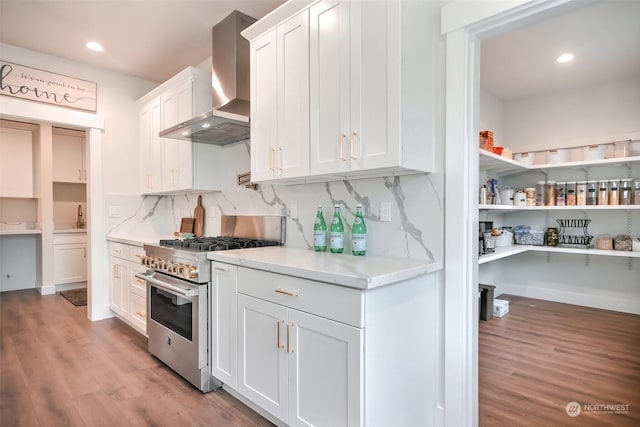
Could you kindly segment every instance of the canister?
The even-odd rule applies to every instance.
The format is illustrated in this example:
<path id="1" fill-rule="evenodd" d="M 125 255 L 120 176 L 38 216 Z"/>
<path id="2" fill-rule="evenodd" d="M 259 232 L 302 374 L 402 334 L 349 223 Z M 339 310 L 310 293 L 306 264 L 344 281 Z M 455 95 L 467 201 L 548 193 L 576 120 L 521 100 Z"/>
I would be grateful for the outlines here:
<path id="1" fill-rule="evenodd" d="M 556 185 L 556 206 L 565 206 L 566 197 L 565 190 L 566 183 L 564 182 L 558 182 Z"/>
<path id="2" fill-rule="evenodd" d="M 548 227 L 546 232 L 546 236 L 547 246 L 557 246 L 559 238 L 558 237 L 558 229 L 555 227 Z"/>
<path id="3" fill-rule="evenodd" d="M 622 179 L 620 182 L 620 194 L 619 199 L 620 201 L 620 205 L 630 205 L 632 196 L 632 179 Z"/>
<path id="4" fill-rule="evenodd" d="M 499 191 L 502 206 L 503 205 L 514 205 L 514 190 L 508 187 L 503 187 L 503 189 Z"/>
<path id="5" fill-rule="evenodd" d="M 619 205 L 619 180 L 610 180 L 609 183 L 609 205 Z"/>
<path id="6" fill-rule="evenodd" d="M 633 180 L 632 191 L 632 203 L 636 205 L 640 205 L 640 178 L 637 178 Z"/>
<path id="7" fill-rule="evenodd" d="M 530 188 L 525 188 L 526 206 L 536 206 L 537 200 L 537 192 L 536 188 L 532 187 L 528 187 Z"/>
<path id="8" fill-rule="evenodd" d="M 556 181 L 554 180 L 547 180 L 545 186 L 545 205 L 548 206 L 555 206 L 556 200 Z"/>
<path id="9" fill-rule="evenodd" d="M 595 180 L 588 180 L 590 181 L 587 181 L 586 189 L 587 187 L 586 194 L 586 205 L 597 205 L 597 181 Z"/>
<path id="10" fill-rule="evenodd" d="M 546 201 L 545 198 L 545 181 L 538 181 L 537 184 L 536 191 L 537 189 L 537 194 L 536 205 L 539 206 L 544 206 Z"/>
<path id="11" fill-rule="evenodd" d="M 526 196 L 525 191 L 521 190 L 520 190 L 516 192 L 515 192 L 513 201 L 515 206 L 522 207 L 523 207 L 527 206 L 526 201 Z"/>
<path id="12" fill-rule="evenodd" d="M 577 205 L 576 204 L 576 182 L 567 182 L 565 190 L 566 194 L 566 205 L 571 206 Z"/>
<path id="13" fill-rule="evenodd" d="M 576 203 L 578 206 L 582 206 L 586 205 L 586 198 L 587 182 L 585 181 L 577 181 L 576 186 Z"/>
<path id="14" fill-rule="evenodd" d="M 604 180 L 606 181 L 598 181 L 597 196 L 597 204 L 600 205 L 607 205 L 609 196 L 608 191 L 608 181 Z"/>
<path id="15" fill-rule="evenodd" d="M 619 158 L 623 157 L 627 157 L 629 156 L 631 140 L 625 140 L 621 141 L 617 141 L 613 143 L 614 145 L 614 157 Z"/>

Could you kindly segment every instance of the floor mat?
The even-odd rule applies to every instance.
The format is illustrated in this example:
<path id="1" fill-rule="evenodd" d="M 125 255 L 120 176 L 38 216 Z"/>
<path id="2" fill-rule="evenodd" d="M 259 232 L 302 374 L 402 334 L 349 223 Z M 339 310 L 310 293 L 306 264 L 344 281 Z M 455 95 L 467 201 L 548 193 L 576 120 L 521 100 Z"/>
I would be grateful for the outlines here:
<path id="1" fill-rule="evenodd" d="M 65 291 L 60 292 L 60 295 L 76 306 L 82 306 L 87 305 L 87 291 L 86 287 L 81 289 L 76 289 Z"/>

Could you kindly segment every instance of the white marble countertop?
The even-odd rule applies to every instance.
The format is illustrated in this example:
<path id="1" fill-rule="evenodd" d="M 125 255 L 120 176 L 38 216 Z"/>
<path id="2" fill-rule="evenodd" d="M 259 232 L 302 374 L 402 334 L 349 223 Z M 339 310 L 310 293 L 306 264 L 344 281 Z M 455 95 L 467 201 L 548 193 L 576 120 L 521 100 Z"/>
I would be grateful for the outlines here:
<path id="1" fill-rule="evenodd" d="M 85 228 L 81 229 L 77 228 L 71 228 L 67 229 L 54 229 L 54 234 L 74 233 L 85 233 L 86 235 L 87 229 Z"/>
<path id="2" fill-rule="evenodd" d="M 123 236 L 107 235 L 106 240 L 108 241 L 120 243 L 137 246 L 142 246 L 145 244 L 158 244 L 160 237 L 148 236 Z"/>
<path id="3" fill-rule="evenodd" d="M 212 260 L 318 281 L 365 290 L 387 285 L 429 273 L 433 273 L 442 269 L 442 262 L 438 261 L 414 260 L 409 259 L 367 256 L 357 257 L 350 254 L 334 254 L 327 252 L 322 253 L 309 250 L 280 247 L 267 247 L 211 252 L 206 256 Z"/>
<path id="4" fill-rule="evenodd" d="M 38 235 L 43 233 L 40 229 L 0 229 L 0 236 L 5 235 L 9 236 L 18 235 Z"/>

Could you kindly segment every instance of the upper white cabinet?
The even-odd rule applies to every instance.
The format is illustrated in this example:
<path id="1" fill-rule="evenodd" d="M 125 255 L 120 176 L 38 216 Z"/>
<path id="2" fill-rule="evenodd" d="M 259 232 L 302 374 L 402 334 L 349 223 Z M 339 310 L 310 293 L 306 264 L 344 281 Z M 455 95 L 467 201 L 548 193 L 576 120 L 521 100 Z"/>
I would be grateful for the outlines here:
<path id="1" fill-rule="evenodd" d="M 358 176 L 380 176 L 429 172 L 435 169 L 435 151 L 433 73 L 433 32 L 430 25 L 431 7 L 427 2 L 403 1 L 355 1 L 328 0 L 313 3 L 309 8 L 284 17 L 294 6 L 286 4 L 245 31 L 243 35 L 250 40 L 253 54 L 263 49 L 264 55 L 252 54 L 252 145 L 252 153 L 260 153 L 260 159 L 252 159 L 252 180 L 304 181 L 306 177 L 315 180 L 332 180 Z M 277 170 L 292 168 L 287 159 L 308 163 L 308 169 L 296 168 L 297 173 L 288 175 Z M 282 141 L 282 132 L 290 132 L 284 146 L 278 143 L 264 144 L 263 140 Z M 305 19 L 308 19 L 308 43 L 304 45 L 304 37 Z M 261 87 L 275 80 L 278 84 L 261 91 Z M 276 110 L 272 101 L 275 96 L 278 100 Z M 297 55 L 292 59 L 288 55 L 289 50 Z"/>
<path id="2" fill-rule="evenodd" d="M 215 166 L 220 160 L 220 147 L 213 145 L 160 137 L 158 132 L 187 120 L 210 109 L 212 96 L 211 74 L 195 67 L 189 67 L 146 95 L 138 101 L 140 108 L 139 118 L 140 122 L 141 172 L 142 193 L 167 193 L 194 190 L 219 190 L 220 168 Z"/>
<path id="3" fill-rule="evenodd" d="M 252 42 L 250 46 L 251 66 L 251 168 L 253 181 L 262 181 L 281 178 L 293 178 L 307 176 L 309 171 L 309 13 L 305 10 Z"/>
<path id="4" fill-rule="evenodd" d="M 34 169 L 33 152 L 32 131 L 26 129 L 22 129 L 0 126 L 0 197 L 30 198 L 34 197 Z"/>
<path id="5" fill-rule="evenodd" d="M 52 167 L 52 178 L 54 182 L 81 183 L 86 183 L 86 178 L 87 174 L 85 164 L 85 143 L 84 132 L 64 129 L 60 128 L 53 128 Z"/>

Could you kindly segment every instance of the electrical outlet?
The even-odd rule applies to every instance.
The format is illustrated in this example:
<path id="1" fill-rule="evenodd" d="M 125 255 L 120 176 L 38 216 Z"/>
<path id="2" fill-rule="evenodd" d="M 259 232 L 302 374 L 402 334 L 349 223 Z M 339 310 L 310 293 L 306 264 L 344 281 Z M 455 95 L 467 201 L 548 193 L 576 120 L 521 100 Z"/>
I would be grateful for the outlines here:
<path id="1" fill-rule="evenodd" d="M 121 207 L 116 205 L 109 205 L 108 208 L 108 217 L 111 218 L 120 218 L 121 216 Z"/>
<path id="2" fill-rule="evenodd" d="M 291 204 L 290 207 L 290 218 L 293 219 L 297 219 L 298 217 L 298 209 L 297 204 Z"/>
<path id="3" fill-rule="evenodd" d="M 380 209 L 380 218 L 382 222 L 390 222 L 391 220 L 391 203 L 389 202 L 381 202 Z"/>

